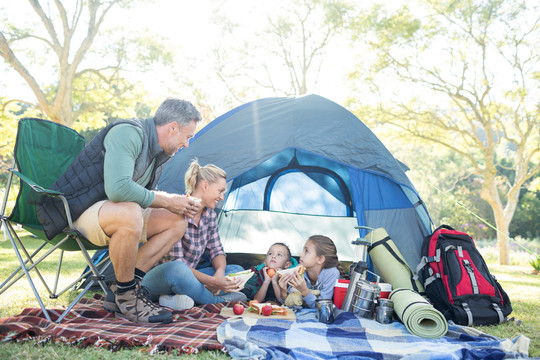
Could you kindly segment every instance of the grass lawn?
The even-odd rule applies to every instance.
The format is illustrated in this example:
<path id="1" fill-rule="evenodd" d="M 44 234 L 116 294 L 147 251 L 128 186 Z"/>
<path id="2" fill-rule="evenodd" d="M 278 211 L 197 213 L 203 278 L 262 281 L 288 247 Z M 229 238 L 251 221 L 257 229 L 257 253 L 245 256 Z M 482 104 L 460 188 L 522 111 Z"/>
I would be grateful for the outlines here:
<path id="1" fill-rule="evenodd" d="M 483 326 L 475 327 L 484 332 L 498 337 L 511 339 L 520 334 L 527 336 L 531 341 L 529 352 L 529 357 L 540 357 L 540 275 L 533 274 L 532 269 L 525 260 L 518 266 L 502 266 L 490 264 L 490 269 L 497 278 L 510 297 L 513 307 L 513 312 L 510 316 L 522 322 L 519 326 L 516 321 L 494 326 Z M 137 349 L 128 349 L 113 353 L 103 349 L 93 348 L 81 349 L 60 344 L 39 346 L 29 343 L 1 343 L 0 348 L 1 359 L 69 359 L 73 358 L 96 359 L 133 359 L 146 358 L 148 354 Z M 26 307 L 39 307 L 25 278 L 21 279 L 7 291 L 0 295 L 0 318 L 20 313 Z M 64 257 L 66 263 L 64 281 L 58 284 L 66 286 L 78 276 L 86 265 L 80 253 L 66 253 Z M 18 264 L 9 241 L 0 242 L 0 282 L 4 280 Z M 228 356 L 218 351 L 205 351 L 200 354 L 194 355 L 186 355 L 174 353 L 153 355 L 154 359 L 169 359 L 171 355 L 184 359 L 228 359 Z M 43 300 L 46 306 L 67 305 L 70 299 L 75 299 L 75 292 L 67 292 L 58 299 L 49 299 L 45 293 Z M 47 277 L 53 277 L 56 271 L 56 257 L 43 264 L 43 274 Z M 29 240 L 37 244 L 35 240 L 26 237 L 24 241 Z"/>

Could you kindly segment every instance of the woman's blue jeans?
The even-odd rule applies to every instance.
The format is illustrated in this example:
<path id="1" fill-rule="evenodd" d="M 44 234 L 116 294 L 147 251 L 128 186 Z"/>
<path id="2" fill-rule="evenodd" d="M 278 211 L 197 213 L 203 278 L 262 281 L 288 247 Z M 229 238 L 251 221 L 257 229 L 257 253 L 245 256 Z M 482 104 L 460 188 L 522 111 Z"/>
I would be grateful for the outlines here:
<path id="1" fill-rule="evenodd" d="M 158 265 L 147 272 L 143 279 L 142 283 L 150 292 L 152 301 L 157 301 L 160 295 L 185 294 L 192 298 L 197 305 L 202 304 L 226 302 L 227 301 L 209 291 L 193 274 L 192 270 L 184 263 L 180 261 L 171 261 Z M 245 270 L 240 265 L 227 265 L 225 271 L 225 275 Z M 207 275 L 214 276 L 215 270 L 213 267 L 197 268 L 197 270 Z"/>

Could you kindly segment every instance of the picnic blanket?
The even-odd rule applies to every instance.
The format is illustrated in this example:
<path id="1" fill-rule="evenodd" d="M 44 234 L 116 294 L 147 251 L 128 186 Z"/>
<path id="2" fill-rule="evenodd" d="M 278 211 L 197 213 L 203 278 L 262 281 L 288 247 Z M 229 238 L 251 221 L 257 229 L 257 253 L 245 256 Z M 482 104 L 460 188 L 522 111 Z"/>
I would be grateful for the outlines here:
<path id="1" fill-rule="evenodd" d="M 506 359 L 527 358 L 530 339 L 521 335 L 512 340 L 502 340 L 470 328 L 450 324 L 446 335 L 438 339 L 427 339 L 410 334 L 402 323 L 396 321 L 385 325 L 372 320 L 358 317 L 351 313 L 339 311 L 334 323 L 326 325 L 315 320 L 315 310 L 305 309 L 297 313 L 297 322 L 276 319 L 230 318 L 217 327 L 218 340 L 226 347 L 228 354 L 237 359 L 382 359 L 412 359 L 416 360 L 437 359 Z"/>
<path id="2" fill-rule="evenodd" d="M 60 324 L 48 321 L 44 316 L 40 308 L 27 308 L 19 315 L 0 319 L 0 341 L 11 341 L 60 342 L 80 347 L 94 346 L 106 348 L 113 351 L 128 347 L 142 346 L 141 350 L 151 353 L 163 351 L 169 352 L 173 349 L 183 353 L 197 353 L 203 350 L 221 350 L 225 349 L 217 340 L 216 329 L 226 318 L 220 315 L 221 308 L 230 303 L 214 304 L 209 304 L 182 311 L 173 311 L 174 319 L 172 323 L 151 325 L 145 324 L 136 324 L 106 311 L 102 307 L 103 296 L 98 294 L 92 299 L 83 298 Z M 50 317 L 53 321 L 58 318 L 64 309 L 51 309 Z"/>

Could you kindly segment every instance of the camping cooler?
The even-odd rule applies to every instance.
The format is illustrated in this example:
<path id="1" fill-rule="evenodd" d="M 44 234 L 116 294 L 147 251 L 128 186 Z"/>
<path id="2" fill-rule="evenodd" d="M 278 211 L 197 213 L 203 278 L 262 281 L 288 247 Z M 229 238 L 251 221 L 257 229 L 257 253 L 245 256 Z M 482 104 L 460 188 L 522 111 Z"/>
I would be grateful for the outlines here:
<path id="1" fill-rule="evenodd" d="M 341 309 L 342 304 L 349 285 L 350 281 L 345 279 L 337 279 L 336 282 L 334 289 L 334 305 L 339 309 Z"/>

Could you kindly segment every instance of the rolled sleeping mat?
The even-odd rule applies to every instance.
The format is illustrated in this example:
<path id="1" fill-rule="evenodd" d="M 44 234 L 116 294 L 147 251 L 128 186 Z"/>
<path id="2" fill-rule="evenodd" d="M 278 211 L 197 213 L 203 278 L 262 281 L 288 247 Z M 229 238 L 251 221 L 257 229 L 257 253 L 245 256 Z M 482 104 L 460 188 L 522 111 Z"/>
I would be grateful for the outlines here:
<path id="1" fill-rule="evenodd" d="M 395 289 L 388 298 L 393 301 L 394 307 L 394 312 L 399 318 L 411 334 L 424 338 L 429 338 L 434 339 L 439 338 L 447 333 L 448 329 L 448 323 L 444 316 L 419 294 L 409 289 Z"/>
<path id="2" fill-rule="evenodd" d="M 384 282 L 392 284 L 392 289 L 405 288 L 413 290 L 421 294 L 425 293 L 424 289 L 420 281 L 413 279 L 414 275 L 412 271 L 406 262 L 403 256 L 384 228 L 377 228 L 366 235 L 365 239 L 371 242 L 368 252 L 374 266 Z"/>

